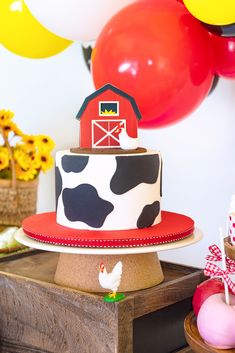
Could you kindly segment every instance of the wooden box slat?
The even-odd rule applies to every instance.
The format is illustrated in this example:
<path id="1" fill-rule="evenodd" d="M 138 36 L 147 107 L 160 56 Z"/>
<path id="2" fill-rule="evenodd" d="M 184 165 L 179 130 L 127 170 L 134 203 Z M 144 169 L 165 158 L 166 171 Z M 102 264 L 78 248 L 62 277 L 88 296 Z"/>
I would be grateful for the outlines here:
<path id="1" fill-rule="evenodd" d="M 5 262 L 3 260 L 0 264 L 0 271 L 11 274 L 42 281 L 52 283 L 54 282 L 54 276 L 59 255 L 58 253 L 53 253 L 41 251 L 38 253 L 34 253 L 30 256 L 17 258 L 13 261 L 9 261 Z"/>
<path id="2" fill-rule="evenodd" d="M 27 346 L 18 342 L 14 341 L 11 341 L 1 338 L 0 343 L 0 353 L 50 353 L 50 352 L 28 345 Z"/>
<path id="3" fill-rule="evenodd" d="M 166 280 L 161 284 L 157 286 L 141 291 L 141 295 L 137 293 L 133 295 L 134 299 L 134 318 L 136 318 L 168 306 L 192 296 L 198 283 L 202 282 L 202 274 L 199 272 L 195 273 L 192 273 L 176 279 L 170 281 Z"/>
<path id="4" fill-rule="evenodd" d="M 14 260 L 25 257 L 30 256 L 31 256 L 34 254 L 42 253 L 43 252 L 42 250 L 38 250 L 30 248 L 25 248 L 14 252 L 4 253 L 0 253 L 0 263 Z"/>
<path id="5" fill-rule="evenodd" d="M 201 270 L 194 268 L 162 262 L 165 279 L 162 284 L 148 289 L 130 293 L 126 295 L 126 299 L 117 303 L 103 303 L 102 295 L 87 293 L 59 286 L 53 283 L 58 254 L 54 253 L 43 252 L 35 255 L 0 263 L 0 341 L 7 343 L 18 342 L 20 347 L 15 349 L 14 353 L 23 353 L 22 347 L 30 347 L 24 352 L 69 353 L 133 353 L 133 320 L 139 320 L 142 316 L 190 297 L 195 289 L 195 286 L 203 280 L 203 275 Z"/>

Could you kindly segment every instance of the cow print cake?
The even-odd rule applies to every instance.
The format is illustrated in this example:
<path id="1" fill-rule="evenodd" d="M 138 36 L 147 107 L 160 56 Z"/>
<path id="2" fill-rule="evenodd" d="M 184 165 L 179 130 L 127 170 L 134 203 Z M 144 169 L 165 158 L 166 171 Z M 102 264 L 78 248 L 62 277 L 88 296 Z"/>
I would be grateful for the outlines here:
<path id="1" fill-rule="evenodd" d="M 143 228 L 158 224 L 161 220 L 161 193 L 162 163 L 160 153 L 155 151 L 147 151 L 143 153 L 121 154 L 78 154 L 67 151 L 59 151 L 56 156 L 56 194 L 57 216 L 57 223 L 67 227 L 78 229 L 99 230 L 117 230 Z"/>
<path id="2" fill-rule="evenodd" d="M 106 84 L 85 99 L 76 117 L 80 122 L 80 147 L 67 151 L 59 151 L 56 156 L 56 187 L 57 223 L 70 228 L 85 230 L 105 230 L 110 231 L 114 230 L 139 229 L 150 227 L 157 224 L 161 221 L 161 193 L 162 163 L 160 153 L 155 151 L 148 151 L 144 148 L 139 148 L 138 129 L 138 122 L 142 117 L 133 97 L 114 86 Z"/>

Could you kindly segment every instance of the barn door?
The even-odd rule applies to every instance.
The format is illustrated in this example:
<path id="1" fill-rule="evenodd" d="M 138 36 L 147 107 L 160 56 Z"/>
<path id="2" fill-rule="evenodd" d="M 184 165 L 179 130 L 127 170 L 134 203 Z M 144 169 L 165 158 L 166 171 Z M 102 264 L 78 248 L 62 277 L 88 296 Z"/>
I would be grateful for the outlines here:
<path id="1" fill-rule="evenodd" d="M 120 146 L 119 142 L 118 135 L 115 131 L 116 131 L 118 127 L 122 127 L 126 128 L 126 120 L 124 119 L 100 119 L 98 120 L 92 120 L 92 148 L 101 148 L 118 147 Z"/>

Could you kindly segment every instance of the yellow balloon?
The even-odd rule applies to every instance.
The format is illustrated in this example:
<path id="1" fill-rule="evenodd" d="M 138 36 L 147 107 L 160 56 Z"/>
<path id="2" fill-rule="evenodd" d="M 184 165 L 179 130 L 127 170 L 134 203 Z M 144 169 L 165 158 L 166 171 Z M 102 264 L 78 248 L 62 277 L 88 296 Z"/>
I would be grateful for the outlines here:
<path id="1" fill-rule="evenodd" d="M 183 0 L 185 5 L 191 14 L 199 20 L 205 23 L 213 25 L 226 25 L 235 23 L 235 0 Z"/>
<path id="2" fill-rule="evenodd" d="M 56 54 L 62 51 L 69 46 L 72 42 L 57 36 L 53 34 L 43 27 L 33 16 L 28 9 L 23 0 L 0 0 L 0 43 L 10 51 L 22 56 L 30 58 L 45 58 Z"/>

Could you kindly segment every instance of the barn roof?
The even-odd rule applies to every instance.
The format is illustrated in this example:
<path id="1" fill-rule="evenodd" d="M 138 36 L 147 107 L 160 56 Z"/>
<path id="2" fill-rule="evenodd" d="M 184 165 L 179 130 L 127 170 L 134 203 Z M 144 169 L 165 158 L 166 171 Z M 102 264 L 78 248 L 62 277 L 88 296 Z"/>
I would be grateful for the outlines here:
<path id="1" fill-rule="evenodd" d="M 86 98 L 83 103 L 81 107 L 76 116 L 77 119 L 80 119 L 88 104 L 91 100 L 107 90 L 111 90 L 121 96 L 125 98 L 130 102 L 138 120 L 142 119 L 141 118 L 141 114 L 133 97 L 132 97 L 123 91 L 114 86 L 110 84 L 107 84 L 105 85 L 87 97 Z"/>

